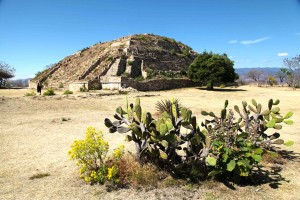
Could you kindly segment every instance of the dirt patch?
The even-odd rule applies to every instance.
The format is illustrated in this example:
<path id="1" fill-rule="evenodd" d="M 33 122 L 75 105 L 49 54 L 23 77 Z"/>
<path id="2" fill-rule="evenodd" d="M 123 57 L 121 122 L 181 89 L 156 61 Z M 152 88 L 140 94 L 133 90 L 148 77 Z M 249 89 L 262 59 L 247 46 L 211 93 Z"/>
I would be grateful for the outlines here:
<path id="1" fill-rule="evenodd" d="M 138 92 L 125 94 L 102 95 L 83 93 L 77 93 L 67 96 L 58 91 L 56 96 L 50 97 L 39 96 L 35 97 L 24 97 L 24 94 L 31 90 L 0 90 L 0 108 L 1 112 L 0 131 L 0 161 L 1 165 L 0 172 L 0 199 L 146 199 L 269 199 L 273 198 L 280 199 L 297 199 L 300 182 L 298 177 L 300 162 L 299 158 L 300 146 L 300 109 L 299 105 L 300 90 L 290 90 L 286 88 L 274 88 L 240 87 L 241 91 L 208 91 L 190 88 L 158 92 Z M 275 189 L 268 184 L 242 187 L 236 186 L 234 191 L 222 183 L 208 181 L 196 186 L 187 186 L 160 188 L 149 190 L 121 189 L 116 191 L 108 192 L 104 186 L 85 184 L 79 177 L 78 169 L 74 162 L 69 160 L 67 152 L 74 140 L 84 138 L 85 130 L 88 126 L 93 126 L 103 131 L 105 138 L 109 142 L 112 149 L 121 144 L 125 145 L 127 151 L 134 152 L 134 146 L 130 143 L 125 142 L 122 134 L 116 133 L 110 135 L 103 123 L 105 117 L 112 118 L 116 107 L 124 105 L 124 96 L 128 96 L 129 101 L 134 102 L 135 96 L 140 96 L 142 107 L 151 112 L 155 113 L 155 103 L 161 99 L 178 98 L 184 106 L 191 108 L 199 120 L 204 119 L 200 114 L 201 110 L 212 111 L 218 113 L 223 106 L 224 100 L 228 98 L 231 109 L 236 104 L 240 105 L 243 100 L 250 101 L 253 97 L 265 107 L 267 107 L 268 98 L 281 99 L 280 107 L 283 112 L 294 111 L 294 125 L 284 127 L 281 135 L 283 139 L 292 139 L 295 143 L 293 147 L 282 147 L 287 153 L 281 157 L 286 164 L 282 165 L 281 177 Z M 30 177 L 40 174 L 50 174 L 44 177 L 30 180 Z"/>

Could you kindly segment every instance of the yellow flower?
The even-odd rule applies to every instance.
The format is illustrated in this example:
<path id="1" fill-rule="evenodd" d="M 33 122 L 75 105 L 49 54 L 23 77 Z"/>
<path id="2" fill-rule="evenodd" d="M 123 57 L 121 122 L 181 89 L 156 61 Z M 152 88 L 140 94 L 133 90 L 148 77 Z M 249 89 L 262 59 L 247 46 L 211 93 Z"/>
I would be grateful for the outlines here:
<path id="1" fill-rule="evenodd" d="M 115 166 L 110 167 L 112 168 L 108 168 L 108 172 L 107 176 L 108 180 L 110 180 L 115 177 L 118 171 L 117 167 Z"/>
<path id="2" fill-rule="evenodd" d="M 113 157 L 116 159 L 120 159 L 124 154 L 124 147 L 125 149 L 124 145 L 120 145 L 119 147 L 115 149 L 113 153 Z"/>

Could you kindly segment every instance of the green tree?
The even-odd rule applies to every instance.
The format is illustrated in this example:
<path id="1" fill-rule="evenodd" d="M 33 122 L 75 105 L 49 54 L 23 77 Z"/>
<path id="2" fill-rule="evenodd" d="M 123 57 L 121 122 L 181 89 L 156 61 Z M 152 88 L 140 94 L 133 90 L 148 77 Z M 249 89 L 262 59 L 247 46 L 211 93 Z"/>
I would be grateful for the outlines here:
<path id="1" fill-rule="evenodd" d="M 228 58 L 226 54 L 217 54 L 210 52 L 208 52 L 204 51 L 204 52 L 198 55 L 193 62 L 189 67 L 189 69 L 188 73 L 189 77 L 192 81 L 197 82 L 207 83 L 208 85 L 208 89 L 214 90 L 213 89 L 213 84 L 217 82 L 224 82 L 222 83 L 232 82 L 238 79 L 238 74 L 236 74 L 234 69 L 233 67 L 234 63 Z"/>
<path id="2" fill-rule="evenodd" d="M 267 81 L 268 85 L 272 86 L 277 84 L 277 81 L 274 76 L 270 75 L 267 77 Z"/>

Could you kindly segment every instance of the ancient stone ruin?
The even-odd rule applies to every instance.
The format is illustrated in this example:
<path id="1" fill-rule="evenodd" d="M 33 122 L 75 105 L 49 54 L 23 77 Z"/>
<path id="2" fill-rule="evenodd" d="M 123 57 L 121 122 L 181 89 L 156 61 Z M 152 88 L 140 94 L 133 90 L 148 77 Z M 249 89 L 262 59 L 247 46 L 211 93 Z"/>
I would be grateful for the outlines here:
<path id="1" fill-rule="evenodd" d="M 42 72 L 30 81 L 29 88 L 35 88 L 38 81 L 43 83 L 44 87 L 61 88 L 77 91 L 84 87 L 91 89 L 119 89 L 123 87 L 132 87 L 138 90 L 155 90 L 168 89 L 182 87 L 193 86 L 194 84 L 186 78 L 186 72 L 189 66 L 194 60 L 196 53 L 188 46 L 169 38 L 150 34 L 139 34 L 120 38 L 111 42 L 98 43 L 90 47 L 81 50 L 72 55 L 68 56 L 50 68 Z"/>

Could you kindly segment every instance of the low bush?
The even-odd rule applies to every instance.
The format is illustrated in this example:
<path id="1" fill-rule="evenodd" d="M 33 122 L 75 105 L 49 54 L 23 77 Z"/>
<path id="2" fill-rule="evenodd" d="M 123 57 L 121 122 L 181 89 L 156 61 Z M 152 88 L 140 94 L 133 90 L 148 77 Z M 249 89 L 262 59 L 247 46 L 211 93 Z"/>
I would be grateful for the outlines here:
<path id="1" fill-rule="evenodd" d="M 55 93 L 53 89 L 48 89 L 42 94 L 45 96 L 51 96 L 55 95 Z"/>
<path id="2" fill-rule="evenodd" d="M 67 90 L 65 90 L 63 94 L 65 94 L 63 95 L 73 94 L 73 91 Z"/>
<path id="3" fill-rule="evenodd" d="M 134 61 L 128 60 L 127 63 L 128 65 L 132 66 L 134 63 Z"/>
<path id="4" fill-rule="evenodd" d="M 80 88 L 80 92 L 88 92 L 89 91 L 87 87 L 84 85 L 81 87 Z"/>
<path id="5" fill-rule="evenodd" d="M 36 96 L 36 93 L 33 91 L 29 92 L 28 92 L 23 95 L 25 96 Z"/>
<path id="6" fill-rule="evenodd" d="M 64 88 L 64 85 L 61 81 L 58 86 L 58 88 Z"/>
<path id="7" fill-rule="evenodd" d="M 84 179 L 87 182 L 104 184 L 106 181 L 110 181 L 114 184 L 120 184 L 118 169 L 118 164 L 123 156 L 124 154 L 124 146 L 122 145 L 114 150 L 112 155 L 108 155 L 109 148 L 109 144 L 103 139 L 103 135 L 101 131 L 97 131 L 92 127 L 88 127 L 86 131 L 86 138 L 83 140 L 75 140 L 68 152 L 71 160 L 77 160 L 77 165 L 80 166 L 80 177 Z"/>

